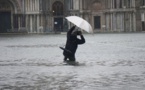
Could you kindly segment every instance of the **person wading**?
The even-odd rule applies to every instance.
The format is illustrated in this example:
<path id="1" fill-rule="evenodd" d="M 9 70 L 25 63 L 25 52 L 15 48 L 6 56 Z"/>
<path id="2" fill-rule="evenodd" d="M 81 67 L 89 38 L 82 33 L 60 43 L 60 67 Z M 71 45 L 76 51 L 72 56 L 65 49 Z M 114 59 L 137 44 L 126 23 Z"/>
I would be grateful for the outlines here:
<path id="1" fill-rule="evenodd" d="M 78 45 L 83 44 L 85 43 L 85 39 L 84 36 L 83 36 L 81 31 L 77 31 L 75 28 L 77 27 L 75 26 L 73 26 L 67 33 L 67 39 L 65 47 L 63 52 L 64 58 L 64 62 L 71 61 L 75 62 L 76 61 L 75 54 L 78 47 Z M 76 37 L 79 35 L 80 37 L 80 39 Z"/>

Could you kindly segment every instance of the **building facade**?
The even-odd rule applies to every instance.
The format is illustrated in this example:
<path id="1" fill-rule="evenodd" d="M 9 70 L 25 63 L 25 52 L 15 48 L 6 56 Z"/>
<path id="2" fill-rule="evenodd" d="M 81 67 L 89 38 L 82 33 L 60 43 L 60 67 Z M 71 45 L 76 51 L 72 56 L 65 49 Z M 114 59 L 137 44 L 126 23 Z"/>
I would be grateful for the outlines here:
<path id="1" fill-rule="evenodd" d="M 65 32 L 73 25 L 64 18 L 68 16 L 74 15 L 79 16 L 85 19 L 92 25 L 94 32 L 128 32 L 145 31 L 145 18 L 144 20 L 145 14 L 145 0 L 0 0 L 0 33 L 18 32 L 39 33 L 61 32 Z"/>

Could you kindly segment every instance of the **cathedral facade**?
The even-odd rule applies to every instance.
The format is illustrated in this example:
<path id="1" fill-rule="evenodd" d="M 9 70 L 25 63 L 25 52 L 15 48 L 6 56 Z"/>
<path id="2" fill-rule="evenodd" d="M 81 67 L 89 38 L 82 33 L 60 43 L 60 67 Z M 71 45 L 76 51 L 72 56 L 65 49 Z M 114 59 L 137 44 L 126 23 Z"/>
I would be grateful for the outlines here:
<path id="1" fill-rule="evenodd" d="M 128 32 L 145 31 L 145 21 L 144 16 L 145 18 L 145 0 L 0 0 L 0 33 L 19 32 L 36 33 L 65 32 L 73 25 L 65 19 L 65 17 L 75 15 L 75 16 L 79 16 L 83 18 L 88 21 L 91 25 L 95 33 L 96 32 Z"/>

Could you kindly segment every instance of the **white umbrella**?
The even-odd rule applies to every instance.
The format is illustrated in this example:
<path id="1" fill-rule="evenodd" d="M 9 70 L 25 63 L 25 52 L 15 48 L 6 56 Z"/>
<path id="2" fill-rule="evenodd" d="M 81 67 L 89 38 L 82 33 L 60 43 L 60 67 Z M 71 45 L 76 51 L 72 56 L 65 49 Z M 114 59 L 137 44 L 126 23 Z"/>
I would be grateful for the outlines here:
<path id="1" fill-rule="evenodd" d="M 66 17 L 66 19 L 75 25 L 89 33 L 93 33 L 93 31 L 91 25 L 85 20 L 77 16 L 70 16 Z"/>

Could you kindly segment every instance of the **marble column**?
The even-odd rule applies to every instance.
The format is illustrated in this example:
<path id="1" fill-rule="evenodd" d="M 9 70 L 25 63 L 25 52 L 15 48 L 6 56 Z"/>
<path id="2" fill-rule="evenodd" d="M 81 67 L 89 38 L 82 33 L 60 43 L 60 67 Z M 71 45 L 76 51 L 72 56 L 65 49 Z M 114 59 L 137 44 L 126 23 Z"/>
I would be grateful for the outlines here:
<path id="1" fill-rule="evenodd" d="M 32 15 L 34 16 L 33 19 L 33 30 L 36 34 L 37 32 L 37 19 L 36 14 Z"/>
<path id="2" fill-rule="evenodd" d="M 30 0 L 30 11 L 32 11 L 33 5 L 32 0 Z"/>
<path id="3" fill-rule="evenodd" d="M 82 2 L 84 1 L 80 0 L 78 1 L 80 1 L 79 4 L 79 9 L 82 10 Z"/>
<path id="4" fill-rule="evenodd" d="M 39 4 L 39 0 L 37 0 L 37 11 L 39 11 L 39 6 L 40 8 Z"/>
<path id="5" fill-rule="evenodd" d="M 27 4 L 27 0 L 25 0 L 25 8 L 24 6 L 25 10 L 26 11 L 27 11 L 27 7 L 28 9 Z"/>
<path id="6" fill-rule="evenodd" d="M 111 30 L 109 31 L 113 31 L 113 13 L 110 14 L 111 18 L 111 22 L 110 20 L 111 25 L 110 28 Z"/>
<path id="7" fill-rule="evenodd" d="M 114 12 L 113 14 L 113 31 L 117 30 L 116 29 L 116 16 Z"/>
<path id="8" fill-rule="evenodd" d="M 122 9 L 124 5 L 124 0 L 121 1 L 122 5 Z"/>
<path id="9" fill-rule="evenodd" d="M 33 7 L 33 11 L 36 11 L 36 0 L 33 0 L 33 4 L 34 2 Z"/>
<path id="10" fill-rule="evenodd" d="M 31 34 L 33 30 L 32 25 L 33 27 L 32 20 L 32 15 L 30 15 L 30 32 Z"/>
<path id="11" fill-rule="evenodd" d="M 29 0 L 27 0 L 27 11 L 29 11 L 29 4 L 30 4 Z"/>
<path id="12" fill-rule="evenodd" d="M 20 29 L 21 24 L 20 26 L 21 23 L 20 20 L 20 16 L 18 16 L 18 32 Z"/>
<path id="13" fill-rule="evenodd" d="M 136 31 L 136 17 L 134 12 L 133 15 L 133 31 Z"/>
<path id="14" fill-rule="evenodd" d="M 124 19 L 125 21 L 124 17 L 124 13 L 122 13 L 122 31 L 124 31 Z"/>
<path id="15" fill-rule="evenodd" d="M 30 0 L 27 0 L 28 7 L 27 11 L 30 11 Z"/>
<path id="16" fill-rule="evenodd" d="M 37 15 L 37 33 L 40 33 L 39 24 L 39 15 Z"/>
<path id="17" fill-rule="evenodd" d="M 107 19 L 106 22 L 107 20 L 107 31 L 111 30 L 110 29 L 110 23 L 111 25 L 110 20 L 110 14 L 108 14 L 106 15 Z"/>
<path id="18" fill-rule="evenodd" d="M 34 0 L 35 4 L 34 2 L 34 10 L 36 13 L 37 9 L 37 0 Z"/>
<path id="19" fill-rule="evenodd" d="M 124 25 L 123 27 L 123 23 L 124 17 L 123 19 L 123 14 L 121 12 L 121 30 L 119 31 L 123 31 Z"/>
<path id="20" fill-rule="evenodd" d="M 11 29 L 14 29 L 14 14 L 11 14 Z"/>
<path id="21" fill-rule="evenodd" d="M 35 5 L 35 0 L 32 0 L 32 11 L 34 11 Z"/>
<path id="22" fill-rule="evenodd" d="M 111 0 L 110 4 L 111 2 L 111 7 L 113 10 L 113 0 Z"/>
<path id="23" fill-rule="evenodd" d="M 24 19 L 26 20 L 25 25 L 27 31 L 28 29 L 28 25 L 27 27 L 28 23 L 28 17 L 29 16 L 25 15 L 26 18 Z"/>
<path id="24" fill-rule="evenodd" d="M 132 13 L 129 13 L 130 21 L 130 31 L 132 31 Z"/>
<path id="25" fill-rule="evenodd" d="M 144 13 L 141 13 L 141 21 L 144 22 L 145 20 Z"/>

